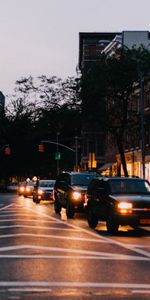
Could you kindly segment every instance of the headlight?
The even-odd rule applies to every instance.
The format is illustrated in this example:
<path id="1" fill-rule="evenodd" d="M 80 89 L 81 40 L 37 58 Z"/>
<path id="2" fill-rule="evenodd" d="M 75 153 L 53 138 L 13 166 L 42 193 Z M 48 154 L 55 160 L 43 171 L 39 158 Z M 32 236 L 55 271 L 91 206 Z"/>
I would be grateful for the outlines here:
<path id="1" fill-rule="evenodd" d="M 20 191 L 23 192 L 24 191 L 24 187 L 20 187 Z"/>
<path id="2" fill-rule="evenodd" d="M 77 200 L 81 199 L 81 193 L 79 192 L 73 192 L 72 195 L 72 199 Z"/>
<path id="3" fill-rule="evenodd" d="M 117 207 L 120 213 L 126 214 L 127 213 L 131 213 L 132 211 L 132 207 L 133 207 L 132 203 L 126 202 L 122 202 L 118 203 Z"/>
<path id="4" fill-rule="evenodd" d="M 26 187 L 26 191 L 29 192 L 31 191 L 31 188 L 30 187 Z"/>
<path id="5" fill-rule="evenodd" d="M 38 195 L 42 195 L 43 194 L 43 190 L 39 189 L 38 191 Z"/>

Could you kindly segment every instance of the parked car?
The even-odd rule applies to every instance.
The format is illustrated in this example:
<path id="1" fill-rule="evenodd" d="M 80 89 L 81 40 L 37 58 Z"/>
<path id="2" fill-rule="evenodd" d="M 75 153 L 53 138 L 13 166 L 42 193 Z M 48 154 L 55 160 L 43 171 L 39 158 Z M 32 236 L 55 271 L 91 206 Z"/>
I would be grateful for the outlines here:
<path id="1" fill-rule="evenodd" d="M 100 177 L 92 180 L 88 187 L 88 191 L 87 212 L 87 217 L 88 223 L 91 228 L 95 228 L 97 225 L 99 220 L 106 221 L 106 225 L 108 233 L 115 233 L 119 230 L 119 225 L 129 225 L 134 227 L 141 225 L 150 224 L 150 186 L 149 182 L 143 179 L 139 178 L 134 178 L 112 177 Z"/>
<path id="2" fill-rule="evenodd" d="M 62 172 L 56 179 L 55 185 L 54 188 L 54 208 L 56 213 L 60 213 L 62 207 L 66 209 L 66 213 L 68 218 L 72 218 L 74 215 L 75 211 L 78 211 L 83 212 L 85 209 L 87 190 L 88 185 L 92 179 L 96 176 L 96 173 L 88 172 Z"/>
<path id="3" fill-rule="evenodd" d="M 54 200 L 54 188 L 55 180 L 39 180 L 35 185 L 33 191 L 33 201 L 37 203 L 39 203 L 41 199 L 42 200 Z"/>

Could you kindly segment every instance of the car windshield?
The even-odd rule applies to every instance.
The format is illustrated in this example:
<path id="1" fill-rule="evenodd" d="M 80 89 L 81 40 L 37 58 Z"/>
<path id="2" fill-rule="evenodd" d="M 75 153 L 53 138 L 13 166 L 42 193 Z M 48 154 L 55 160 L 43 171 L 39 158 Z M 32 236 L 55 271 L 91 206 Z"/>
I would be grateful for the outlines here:
<path id="1" fill-rule="evenodd" d="M 79 185 L 84 186 L 88 186 L 88 185 L 92 179 L 97 175 L 93 174 L 75 174 L 77 175 L 73 175 L 71 180 L 71 184 L 75 186 L 81 186 Z"/>
<path id="2" fill-rule="evenodd" d="M 26 186 L 34 186 L 34 183 L 31 181 L 30 181 L 26 183 Z"/>
<path id="3" fill-rule="evenodd" d="M 40 181 L 39 184 L 40 187 L 54 187 L 54 185 L 55 181 Z"/>
<path id="4" fill-rule="evenodd" d="M 119 194 L 138 193 L 143 193 L 145 194 L 150 193 L 150 184 L 145 180 L 140 180 L 128 179 L 122 180 L 124 179 L 118 179 L 114 180 L 110 180 L 110 185 L 111 193 L 115 194 Z"/>

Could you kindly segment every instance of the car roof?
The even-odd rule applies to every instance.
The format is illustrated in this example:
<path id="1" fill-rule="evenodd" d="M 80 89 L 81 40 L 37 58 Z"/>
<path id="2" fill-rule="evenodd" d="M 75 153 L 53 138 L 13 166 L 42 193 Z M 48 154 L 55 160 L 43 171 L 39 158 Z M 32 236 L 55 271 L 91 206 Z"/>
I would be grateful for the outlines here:
<path id="1" fill-rule="evenodd" d="M 47 179 L 40 179 L 39 182 L 54 182 L 56 180 L 53 179 L 49 179 L 51 180 Z"/>
<path id="2" fill-rule="evenodd" d="M 109 181 L 112 180 L 110 181 L 115 180 L 113 181 L 118 180 L 127 180 L 125 181 L 129 180 L 127 181 L 132 180 L 136 181 L 139 180 L 143 181 L 145 179 L 141 178 L 137 177 L 139 178 L 136 177 L 120 177 L 118 176 L 114 177 L 116 176 L 112 177 L 104 177 L 100 176 L 96 178 L 99 180 Z"/>
<path id="3" fill-rule="evenodd" d="M 70 171 L 64 171 L 66 172 L 62 172 L 61 174 L 65 174 L 76 175 L 97 175 L 97 173 L 95 172 L 87 172 L 89 171 L 85 172 L 80 172 L 72 171 L 68 172 Z"/>

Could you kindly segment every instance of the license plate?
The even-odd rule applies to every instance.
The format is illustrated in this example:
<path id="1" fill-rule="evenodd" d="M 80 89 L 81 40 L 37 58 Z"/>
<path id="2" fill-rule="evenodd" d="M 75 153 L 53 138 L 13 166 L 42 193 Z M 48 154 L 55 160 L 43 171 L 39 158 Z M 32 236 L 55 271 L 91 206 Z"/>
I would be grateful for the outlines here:
<path id="1" fill-rule="evenodd" d="M 140 222 L 140 224 L 150 224 L 150 219 L 141 219 Z"/>

